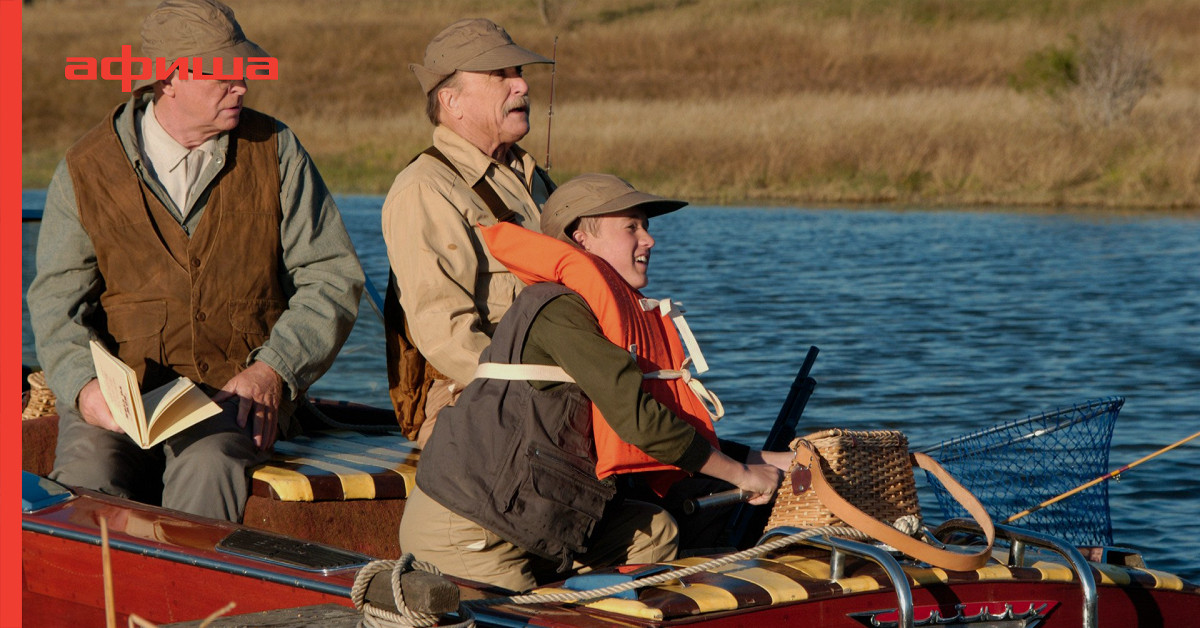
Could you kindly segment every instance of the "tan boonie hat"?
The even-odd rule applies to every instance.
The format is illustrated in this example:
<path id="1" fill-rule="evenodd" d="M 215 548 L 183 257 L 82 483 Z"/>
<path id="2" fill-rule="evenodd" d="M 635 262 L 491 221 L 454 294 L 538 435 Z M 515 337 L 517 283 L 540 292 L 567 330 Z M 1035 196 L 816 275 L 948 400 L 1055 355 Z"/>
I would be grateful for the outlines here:
<path id="1" fill-rule="evenodd" d="M 458 70 L 471 71 L 490 71 L 538 63 L 550 64 L 554 61 L 516 45 L 504 29 L 488 19 L 475 18 L 459 20 L 438 33 L 427 46 L 423 65 L 413 63 L 408 66 L 416 75 L 424 92 L 428 94 L 443 80 Z"/>
<path id="2" fill-rule="evenodd" d="M 213 73 L 213 59 L 222 58 L 222 72 L 228 74 L 233 71 L 235 58 L 243 58 L 243 74 L 247 57 L 270 57 L 264 49 L 246 38 L 231 8 L 215 0 L 164 0 L 143 21 L 141 30 L 142 54 L 154 60 L 162 57 L 169 63 L 180 58 L 202 57 L 203 72 Z M 155 78 L 138 80 L 134 85 L 139 88 L 155 83 Z"/>
<path id="3" fill-rule="evenodd" d="M 575 244 L 566 230 L 573 222 L 582 217 L 603 215 L 637 207 L 644 211 L 648 218 L 671 212 L 686 206 L 686 202 L 637 191 L 633 186 L 624 180 L 611 174 L 591 173 L 579 175 L 560 186 L 549 196 L 543 208 L 540 226 L 542 233 L 566 242 Z"/>

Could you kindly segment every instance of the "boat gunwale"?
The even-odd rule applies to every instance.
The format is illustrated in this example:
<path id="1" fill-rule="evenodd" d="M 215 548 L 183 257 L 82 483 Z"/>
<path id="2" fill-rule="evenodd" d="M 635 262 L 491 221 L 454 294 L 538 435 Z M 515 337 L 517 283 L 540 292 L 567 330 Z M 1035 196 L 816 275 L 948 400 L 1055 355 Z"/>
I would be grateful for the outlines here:
<path id="1" fill-rule="evenodd" d="M 78 496 L 69 501 L 32 513 L 22 513 L 22 531 L 97 546 L 103 544 L 99 524 L 74 521 L 64 518 L 71 512 L 94 514 L 99 506 L 112 505 L 146 513 L 155 521 L 169 520 L 182 521 L 208 531 L 203 542 L 208 546 L 188 545 L 165 540 L 147 538 L 121 530 L 109 530 L 108 545 L 114 550 L 179 564 L 203 568 L 226 574 L 250 578 L 349 599 L 355 575 L 361 565 L 323 571 L 310 571 L 263 559 L 251 558 L 219 550 L 217 543 L 237 529 L 262 531 L 237 524 L 189 516 L 177 512 L 75 487 L 67 487 Z M 293 537 L 285 537 L 301 543 L 341 549 Z"/>

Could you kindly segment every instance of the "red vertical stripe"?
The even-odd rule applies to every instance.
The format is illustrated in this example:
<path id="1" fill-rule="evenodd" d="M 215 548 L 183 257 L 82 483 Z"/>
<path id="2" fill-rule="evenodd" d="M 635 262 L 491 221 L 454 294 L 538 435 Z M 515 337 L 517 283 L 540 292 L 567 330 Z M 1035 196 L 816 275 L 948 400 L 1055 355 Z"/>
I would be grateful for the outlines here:
<path id="1" fill-rule="evenodd" d="M 0 321 L 3 331 L 3 354 L 0 358 L 0 401 L 7 410 L 0 411 L 0 416 L 5 417 L 0 438 L 0 627 L 20 627 L 21 608 L 20 515 L 17 501 L 20 493 L 20 402 L 19 373 L 21 346 L 21 227 L 20 223 L 21 189 L 21 0 L 0 0 L 0 222 L 0 256 L 0 274 L 3 278 Z"/>

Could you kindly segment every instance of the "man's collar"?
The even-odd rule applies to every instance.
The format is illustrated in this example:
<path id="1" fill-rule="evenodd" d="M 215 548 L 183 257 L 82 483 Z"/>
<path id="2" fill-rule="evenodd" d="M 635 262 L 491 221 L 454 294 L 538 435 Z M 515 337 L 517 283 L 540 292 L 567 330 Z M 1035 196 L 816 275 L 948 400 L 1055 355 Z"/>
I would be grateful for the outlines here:
<path id="1" fill-rule="evenodd" d="M 142 161 L 142 155 L 145 149 L 142 144 L 140 127 L 142 123 L 142 118 L 153 101 L 153 89 L 142 89 L 134 92 L 128 102 L 118 111 L 114 121 L 114 129 L 122 144 L 131 163 L 137 167 Z M 230 132 L 222 132 L 218 135 L 206 141 L 202 147 L 213 157 L 224 157 L 229 149 Z"/>
<path id="2" fill-rule="evenodd" d="M 176 140 L 162 127 L 154 113 L 154 103 L 150 101 L 147 105 L 142 117 L 142 133 L 143 151 L 151 159 L 152 163 L 168 166 L 171 171 L 182 161 L 190 151 Z"/>
<path id="3" fill-rule="evenodd" d="M 494 160 L 468 141 L 444 125 L 438 125 L 434 130 L 433 138 L 435 146 L 455 164 L 469 184 L 473 185 L 484 177 L 489 167 L 499 164 L 508 167 L 508 163 Z M 524 184 L 528 185 L 536 164 L 526 151 L 514 143 L 510 149 L 511 155 L 522 163 L 525 176 Z"/>

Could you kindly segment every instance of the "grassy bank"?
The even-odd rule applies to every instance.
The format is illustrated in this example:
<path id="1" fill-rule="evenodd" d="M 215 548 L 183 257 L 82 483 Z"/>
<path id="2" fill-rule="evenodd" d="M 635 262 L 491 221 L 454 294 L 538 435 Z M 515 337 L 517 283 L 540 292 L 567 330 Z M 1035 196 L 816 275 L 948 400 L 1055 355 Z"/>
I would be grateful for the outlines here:
<path id="1" fill-rule="evenodd" d="M 559 181 L 583 171 L 613 171 L 655 192 L 714 202 L 977 204 L 1200 208 L 1200 54 L 1200 4 L 1190 0 L 971 0 L 611 0 L 606 2 L 453 0 L 442 2 L 278 0 L 230 1 L 249 36 L 280 58 L 280 81 L 253 83 L 250 104 L 279 116 L 295 129 L 335 191 L 384 193 L 398 170 L 430 140 L 421 93 L 406 63 L 421 60 L 425 43 L 440 28 L 461 16 L 488 16 L 503 24 L 520 43 L 549 55 L 558 36 L 551 170 Z M 155 4 L 150 1 L 38 0 L 24 12 L 24 185 L 43 186 L 68 145 L 123 98 L 115 83 L 66 81 L 62 75 L 66 56 L 116 57 L 122 44 L 137 44 L 139 19 Z M 1081 65 L 1107 32 L 1122 36 L 1109 46 L 1145 55 L 1147 88 L 1130 112 L 1107 122 L 1095 113 L 1099 96 L 1077 84 Z M 533 131 L 522 144 L 544 161 L 551 71 L 534 66 L 526 72 L 534 95 Z"/>

